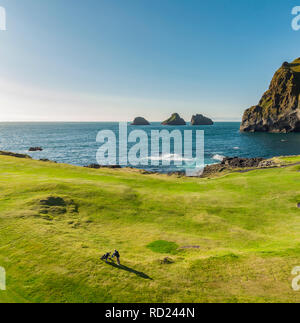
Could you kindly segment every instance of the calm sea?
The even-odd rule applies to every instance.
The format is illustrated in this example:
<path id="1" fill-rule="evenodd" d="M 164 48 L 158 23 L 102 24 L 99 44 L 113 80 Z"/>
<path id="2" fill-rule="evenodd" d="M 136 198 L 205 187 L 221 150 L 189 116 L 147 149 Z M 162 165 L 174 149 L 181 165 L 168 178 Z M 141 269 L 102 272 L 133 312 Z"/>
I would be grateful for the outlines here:
<path id="1" fill-rule="evenodd" d="M 117 135 L 119 123 L 0 123 L 0 150 L 4 150 L 21 153 L 25 153 L 30 155 L 35 159 L 49 159 L 54 161 L 82 166 L 96 163 L 96 152 L 101 145 L 96 142 L 97 133 L 101 130 L 113 130 Z M 190 126 L 182 127 L 168 127 L 162 126 L 158 123 L 154 123 L 150 126 L 144 127 L 138 127 L 128 126 L 128 131 L 138 129 L 142 129 L 149 133 L 154 129 L 160 130 L 165 129 L 169 130 L 178 129 L 182 131 L 199 129 L 205 131 L 205 163 L 210 164 L 218 162 L 224 156 L 255 157 L 263 157 L 268 158 L 276 156 L 289 155 L 300 155 L 300 134 L 268 134 L 264 133 L 246 134 L 239 132 L 239 123 L 224 123 L 220 122 L 212 126 L 194 127 Z M 142 168 L 154 171 L 169 172 L 167 171 L 181 170 L 173 165 L 166 167 L 155 167 L 151 166 L 151 155 L 149 161 L 149 166 L 143 166 Z M 41 146 L 44 150 L 40 152 L 29 153 L 28 148 L 36 146 Z"/>

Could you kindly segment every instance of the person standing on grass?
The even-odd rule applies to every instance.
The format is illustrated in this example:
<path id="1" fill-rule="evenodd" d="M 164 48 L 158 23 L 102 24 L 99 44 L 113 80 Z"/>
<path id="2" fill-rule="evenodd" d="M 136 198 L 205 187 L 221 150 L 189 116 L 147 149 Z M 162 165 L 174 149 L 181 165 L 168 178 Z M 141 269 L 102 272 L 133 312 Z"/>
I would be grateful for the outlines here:
<path id="1" fill-rule="evenodd" d="M 101 259 L 104 260 L 105 260 L 106 263 L 108 263 L 108 259 L 112 259 L 110 257 L 110 253 L 107 253 L 103 255 Z"/>
<path id="2" fill-rule="evenodd" d="M 115 250 L 112 256 L 112 258 L 116 257 L 117 263 L 119 266 L 120 264 L 120 255 L 118 251 L 116 250 Z"/>

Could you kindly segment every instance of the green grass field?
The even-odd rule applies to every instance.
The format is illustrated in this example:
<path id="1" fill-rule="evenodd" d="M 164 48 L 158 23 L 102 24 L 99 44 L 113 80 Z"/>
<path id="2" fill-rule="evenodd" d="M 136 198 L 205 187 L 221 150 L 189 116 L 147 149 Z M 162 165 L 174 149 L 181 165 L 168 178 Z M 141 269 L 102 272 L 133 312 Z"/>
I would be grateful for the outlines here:
<path id="1" fill-rule="evenodd" d="M 292 290 L 292 269 L 300 264 L 300 210 L 296 206 L 300 199 L 300 166 L 252 171 L 247 173 L 234 173 L 213 179 L 180 178 L 163 175 L 143 175 L 134 170 L 96 170 L 31 160 L 0 156 L 0 265 L 7 270 L 7 291 L 0 291 L 0 302 L 300 302 L 300 293 Z M 115 248 L 120 251 L 122 267 L 106 264 L 100 260 L 101 255 Z M 291 162 L 299 162 L 300 158 L 292 157 Z M 163 261 L 167 256 L 170 261 Z"/>

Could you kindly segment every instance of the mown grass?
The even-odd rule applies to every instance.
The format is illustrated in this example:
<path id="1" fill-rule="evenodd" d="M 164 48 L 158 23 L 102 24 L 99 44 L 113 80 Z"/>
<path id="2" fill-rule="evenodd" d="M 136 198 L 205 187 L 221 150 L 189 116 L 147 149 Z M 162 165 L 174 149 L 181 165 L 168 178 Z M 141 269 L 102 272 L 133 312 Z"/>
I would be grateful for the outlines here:
<path id="1" fill-rule="evenodd" d="M 64 165 L 0 156 L 0 265 L 7 271 L 7 291 L 0 291 L 0 302 L 300 302 L 300 294 L 291 290 L 292 268 L 300 265 L 300 210 L 296 207 L 300 200 L 300 166 L 263 170 L 257 170 L 242 174 L 234 173 L 213 179 L 200 179 L 169 177 L 164 175 L 143 175 L 133 170 L 96 170 Z M 100 259 L 101 255 L 116 248 L 120 251 L 123 267 L 116 267 L 103 263 Z M 173 263 L 163 264 L 164 257 L 169 257 Z M 293 157 L 292 161 L 300 161 L 299 157 Z"/>

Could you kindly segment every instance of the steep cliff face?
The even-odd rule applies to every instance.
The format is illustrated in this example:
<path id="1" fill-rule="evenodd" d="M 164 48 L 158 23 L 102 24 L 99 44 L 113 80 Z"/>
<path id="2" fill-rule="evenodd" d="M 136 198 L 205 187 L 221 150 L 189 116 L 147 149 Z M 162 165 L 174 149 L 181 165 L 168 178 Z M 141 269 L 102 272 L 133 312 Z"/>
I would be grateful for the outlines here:
<path id="1" fill-rule="evenodd" d="M 290 64 L 285 62 L 279 70 L 275 74 L 272 80 L 268 91 L 263 96 L 258 105 L 252 107 L 245 111 L 240 130 L 243 132 L 270 132 L 277 133 L 300 132 L 300 57 Z"/>

